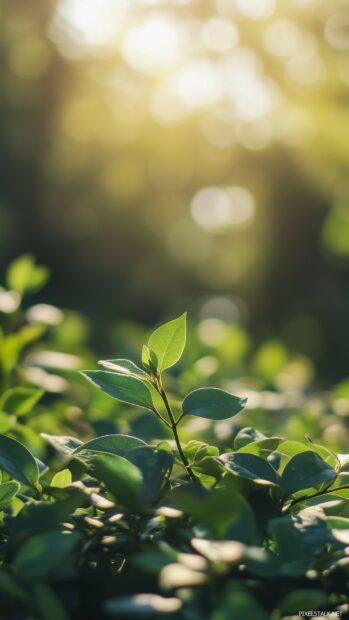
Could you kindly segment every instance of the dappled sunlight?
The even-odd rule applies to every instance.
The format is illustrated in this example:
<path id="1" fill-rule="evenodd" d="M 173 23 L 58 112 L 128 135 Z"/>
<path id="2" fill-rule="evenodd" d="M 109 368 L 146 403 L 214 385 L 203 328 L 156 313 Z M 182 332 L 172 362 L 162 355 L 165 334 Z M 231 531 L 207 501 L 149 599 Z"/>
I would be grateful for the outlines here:
<path id="1" fill-rule="evenodd" d="M 348 160 L 347 135 L 349 124 L 346 106 L 349 77 L 349 15 L 341 0 L 325 3 L 315 0 L 208 0 L 204 3 L 187 0 L 58 0 L 45 8 L 36 0 L 27 4 L 5 2 L 2 14 L 6 35 L 4 42 L 3 106 L 12 128 L 3 152 L 11 155 L 15 171 L 23 160 L 33 161 L 39 189 L 17 195 L 13 181 L 0 205 L 3 224 L 0 239 L 12 253 L 11 230 L 16 231 L 10 206 L 15 202 L 26 205 L 28 197 L 40 226 L 36 243 L 45 238 L 47 247 L 64 244 L 63 271 L 69 273 L 67 258 L 73 254 L 86 297 L 90 295 L 90 281 L 98 282 L 100 270 L 113 291 L 109 321 L 119 312 L 134 311 L 139 319 L 143 302 L 151 320 L 159 307 L 207 293 L 239 297 L 248 309 L 241 320 L 249 319 L 262 334 L 282 312 L 280 330 L 287 332 L 290 321 L 297 325 L 299 278 L 308 279 L 309 299 L 323 299 L 314 309 L 310 301 L 306 313 L 310 321 L 317 319 L 324 333 L 329 334 L 333 322 L 321 291 L 329 286 L 324 274 L 327 268 L 336 280 L 334 297 L 344 295 L 339 271 L 348 261 L 348 194 L 337 200 L 337 188 L 344 183 Z M 5 292 L 0 299 L 5 312 L 18 302 Z M 76 286 L 68 279 L 70 299 L 76 295 Z M 295 329 L 297 343 L 305 338 Z M 283 302 L 269 292 L 276 289 Z"/>

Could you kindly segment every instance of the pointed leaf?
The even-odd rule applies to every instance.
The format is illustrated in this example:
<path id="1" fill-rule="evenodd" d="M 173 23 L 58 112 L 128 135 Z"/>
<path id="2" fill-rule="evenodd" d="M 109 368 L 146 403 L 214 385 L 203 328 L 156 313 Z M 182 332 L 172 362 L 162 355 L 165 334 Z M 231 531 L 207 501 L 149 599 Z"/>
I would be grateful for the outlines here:
<path id="1" fill-rule="evenodd" d="M 4 469 L 10 476 L 22 483 L 29 486 L 36 486 L 39 478 L 39 471 L 36 461 L 34 457 L 25 446 L 18 441 L 4 435 L 0 435 L 0 469 Z"/>
<path id="2" fill-rule="evenodd" d="M 121 374 L 132 375 L 143 380 L 148 380 L 149 376 L 144 370 L 138 367 L 135 363 L 130 360 L 124 359 L 113 359 L 111 360 L 100 360 L 98 363 L 103 367 L 111 371 Z"/>
<path id="3" fill-rule="evenodd" d="M 72 437 L 68 436 L 52 435 L 45 433 L 41 433 L 41 437 L 51 445 L 55 449 L 59 452 L 64 454 L 69 455 L 83 443 L 79 439 Z"/>
<path id="4" fill-rule="evenodd" d="M 183 415 L 192 415 L 214 420 L 220 420 L 232 417 L 241 411 L 246 403 L 246 399 L 242 399 L 231 394 L 223 390 L 216 388 L 200 388 L 188 394 L 184 400 L 182 406 Z"/>
<path id="5" fill-rule="evenodd" d="M 11 502 L 13 497 L 19 492 L 20 486 L 18 482 L 14 481 L 9 481 L 0 485 L 0 510 L 4 510 Z"/>
<path id="6" fill-rule="evenodd" d="M 95 438 L 85 443 L 80 445 L 74 450 L 74 454 L 81 454 L 86 451 L 90 452 L 93 451 L 103 453 L 112 453 L 121 456 L 125 456 L 129 451 L 142 446 L 146 446 L 146 443 L 142 440 L 132 436 L 117 434 L 110 435 L 107 435 Z"/>
<path id="7" fill-rule="evenodd" d="M 230 472 L 239 477 L 252 480 L 257 483 L 277 485 L 280 483 L 279 476 L 272 466 L 265 460 L 258 456 L 252 454 L 237 452 L 239 453 L 230 453 L 222 454 L 218 459 Z"/>
<path id="8" fill-rule="evenodd" d="M 150 353 L 150 358 L 152 363 L 156 363 L 156 369 L 160 372 L 174 365 L 180 358 L 184 349 L 186 341 L 186 312 L 183 315 L 161 326 L 152 333 L 148 342 L 148 346 Z"/>
<path id="9" fill-rule="evenodd" d="M 302 490 L 314 488 L 320 486 L 325 483 L 329 483 L 336 478 L 336 471 L 328 464 L 315 452 L 310 451 L 306 451 L 297 454 L 288 462 L 282 474 L 280 484 L 288 496 Z"/>
<path id="10" fill-rule="evenodd" d="M 81 373 L 84 376 L 94 385 L 107 394 L 123 402 L 152 410 L 153 408 L 151 393 L 147 385 L 133 375 L 118 374 L 113 372 L 96 370 L 98 371 L 85 371 Z"/>
<path id="11" fill-rule="evenodd" d="M 135 465 L 124 458 L 120 456 L 108 454 L 100 454 L 95 457 L 94 462 L 94 473 L 97 478 L 105 484 L 108 490 L 115 498 L 119 502 L 126 507 L 133 508 L 137 507 L 139 503 L 139 496 L 143 481 L 142 473 Z"/>
<path id="12" fill-rule="evenodd" d="M 148 503 L 157 500 L 162 491 L 165 487 L 173 466 L 173 453 L 163 450 L 159 450 L 150 446 L 145 446 L 141 447 L 137 447 L 128 454 L 128 459 L 142 471 L 143 483 L 140 498 L 142 502 Z"/>

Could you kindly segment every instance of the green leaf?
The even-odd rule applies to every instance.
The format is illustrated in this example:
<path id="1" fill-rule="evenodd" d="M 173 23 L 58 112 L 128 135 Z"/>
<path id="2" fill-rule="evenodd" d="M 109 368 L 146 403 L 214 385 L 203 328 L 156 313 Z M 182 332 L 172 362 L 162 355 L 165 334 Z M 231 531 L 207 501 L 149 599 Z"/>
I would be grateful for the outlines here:
<path id="1" fill-rule="evenodd" d="M 200 523 L 208 526 L 218 538 L 222 538 L 230 528 L 240 520 L 246 509 L 246 500 L 240 495 L 230 486 L 207 490 L 195 484 L 187 484 L 181 487 L 175 488 L 167 498 L 171 506 L 173 506 L 188 513 Z"/>
<path id="2" fill-rule="evenodd" d="M 344 529 L 349 531 L 349 518 L 348 518 L 341 516 L 327 516 L 326 519 L 326 524 L 329 529 Z"/>
<path id="3" fill-rule="evenodd" d="M 39 472 L 36 460 L 26 447 L 18 441 L 4 435 L 0 435 L 0 469 L 4 469 L 10 476 L 22 483 L 29 486 L 36 486 L 39 478 Z"/>
<path id="4" fill-rule="evenodd" d="M 283 439 L 279 437 L 272 437 L 268 438 L 262 439 L 250 442 L 242 447 L 237 451 L 240 453 L 245 453 L 254 454 L 261 457 L 266 458 L 268 457 L 270 453 L 274 451 L 278 446 Z"/>
<path id="5" fill-rule="evenodd" d="M 265 484 L 280 485 L 280 480 L 278 474 L 268 462 L 260 457 L 252 454 L 237 452 L 239 453 L 226 453 L 217 458 L 230 472 L 239 477 L 251 480 L 260 484 Z"/>
<path id="6" fill-rule="evenodd" d="M 72 483 L 72 475 L 69 469 L 64 469 L 61 471 L 56 473 L 53 477 L 51 481 L 51 486 L 57 487 L 60 488 L 64 488 L 68 486 Z"/>
<path id="7" fill-rule="evenodd" d="M 103 454 L 96 456 L 94 460 L 94 473 L 98 480 L 104 483 L 109 491 L 115 498 L 119 502 L 123 505 L 130 508 L 134 508 L 138 506 L 140 493 L 143 482 L 143 477 L 139 468 L 123 457 L 115 455 Z"/>
<path id="8" fill-rule="evenodd" d="M 148 344 L 151 362 L 156 363 L 156 368 L 159 373 L 175 364 L 181 358 L 186 342 L 186 312 L 179 317 L 161 326 L 152 333 L 149 339 Z"/>
<path id="9" fill-rule="evenodd" d="M 33 256 L 28 254 L 21 256 L 11 263 L 7 271 L 6 279 L 8 287 L 16 291 L 22 295 L 28 292 L 34 292 L 44 286 L 49 276 L 49 270 L 45 267 L 36 265 Z"/>
<path id="10" fill-rule="evenodd" d="M 3 393 L 0 399 L 0 410 L 8 414 L 13 414 L 20 416 L 28 414 L 33 408 L 43 395 L 45 391 L 27 387 L 15 387 L 7 390 Z"/>
<path id="11" fill-rule="evenodd" d="M 142 440 L 132 436 L 117 434 L 107 435 L 95 438 L 85 443 L 78 446 L 74 451 L 74 455 L 81 454 L 82 456 L 84 452 L 90 452 L 109 453 L 124 456 L 134 449 L 142 446 L 146 446 L 146 443 Z"/>
<path id="12" fill-rule="evenodd" d="M 45 433 L 41 433 L 41 437 L 51 445 L 54 449 L 63 454 L 67 455 L 71 455 L 78 447 L 83 445 L 79 439 L 73 437 L 60 435 L 52 435 Z"/>
<path id="13" fill-rule="evenodd" d="M 149 372 L 153 372 L 156 368 L 156 366 L 153 366 L 151 362 L 151 357 L 149 349 L 147 345 L 143 344 L 142 351 L 141 359 L 143 367 Z"/>
<path id="14" fill-rule="evenodd" d="M 278 447 L 278 453 L 282 454 L 280 470 L 281 472 L 291 457 L 301 453 L 311 451 L 316 453 L 327 463 L 331 466 L 336 469 L 340 467 L 340 461 L 334 453 L 324 447 L 314 443 L 307 443 L 307 444 L 296 441 L 285 440 L 281 442 Z"/>
<path id="15" fill-rule="evenodd" d="M 153 408 L 151 393 L 147 385 L 137 378 L 132 375 L 119 374 L 112 372 L 96 370 L 98 371 L 83 371 L 81 374 L 87 378 L 91 383 L 107 394 L 123 402 L 152 410 Z"/>
<path id="16" fill-rule="evenodd" d="M 142 471 L 143 481 L 140 497 L 140 500 L 145 503 L 149 503 L 157 500 L 159 496 L 164 489 L 166 485 L 172 469 L 173 463 L 173 454 L 164 450 L 159 450 L 149 446 L 144 446 L 133 449 L 128 455 L 128 459 Z"/>
<path id="17" fill-rule="evenodd" d="M 247 401 L 218 388 L 199 388 L 189 393 L 184 400 L 182 406 L 183 415 L 192 415 L 214 420 L 221 420 L 229 418 L 240 412 L 245 405 Z"/>
<path id="18" fill-rule="evenodd" d="M 138 367 L 135 363 L 130 360 L 124 359 L 113 359 L 111 360 L 100 360 L 98 363 L 103 367 L 111 371 L 115 372 L 119 374 L 132 375 L 138 378 L 145 380 L 149 380 L 149 375 L 142 369 Z"/>
<path id="19" fill-rule="evenodd" d="M 249 444 L 249 443 L 264 439 L 266 439 L 265 435 L 254 428 L 250 427 L 247 427 L 240 430 L 235 437 L 234 442 L 234 450 L 238 450 Z"/>
<path id="20" fill-rule="evenodd" d="M 295 455 L 287 464 L 282 474 L 280 483 L 287 496 L 289 496 L 302 490 L 315 488 L 319 487 L 325 483 L 329 483 L 335 479 L 336 473 L 334 469 L 328 464 L 315 452 L 310 451 L 306 451 Z"/>
<path id="21" fill-rule="evenodd" d="M 0 510 L 3 510 L 9 506 L 13 498 L 19 492 L 20 486 L 18 482 L 14 481 L 8 481 L 0 485 Z"/>
<path id="22" fill-rule="evenodd" d="M 271 522 L 270 527 L 272 537 L 277 547 L 279 557 L 282 564 L 281 570 L 283 574 L 295 576 L 304 574 L 308 567 L 308 560 L 306 548 L 300 531 L 296 529 L 290 517 L 276 518 Z"/>
<path id="23" fill-rule="evenodd" d="M 35 580 L 47 575 L 66 561 L 73 551 L 80 539 L 80 535 L 75 532 L 68 532 L 52 531 L 33 536 L 24 543 L 16 555 L 13 562 L 13 568 L 16 574 L 23 580 Z"/>
<path id="24" fill-rule="evenodd" d="M 58 525 L 64 521 L 78 508 L 86 506 L 88 499 L 86 494 L 78 488 L 74 487 L 68 487 L 64 489 L 59 489 L 62 499 L 58 499 L 54 502 L 49 501 L 27 502 L 16 517 L 8 522 L 11 542 L 12 546 L 16 546 L 26 539 L 33 535 L 57 528 Z M 48 492 L 48 487 L 45 492 Z"/>

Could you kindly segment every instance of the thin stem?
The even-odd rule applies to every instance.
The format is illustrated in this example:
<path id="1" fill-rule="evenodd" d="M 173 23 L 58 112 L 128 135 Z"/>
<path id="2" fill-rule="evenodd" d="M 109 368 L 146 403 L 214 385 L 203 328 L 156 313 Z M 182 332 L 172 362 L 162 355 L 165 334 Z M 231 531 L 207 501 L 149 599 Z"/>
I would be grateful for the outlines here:
<path id="1" fill-rule="evenodd" d="M 169 428 L 172 429 L 172 425 L 161 415 L 155 407 L 152 410 L 155 415 Z"/>
<path id="2" fill-rule="evenodd" d="M 286 511 L 287 511 L 292 507 L 297 504 L 310 499 L 337 492 L 337 491 L 349 489 L 349 484 L 345 485 L 344 485 L 331 489 L 325 489 L 321 491 L 319 491 L 310 496 L 306 495 L 303 496 L 297 499 L 291 501 L 289 505 L 287 506 Z"/>
<path id="3" fill-rule="evenodd" d="M 179 417 L 176 422 L 176 426 L 177 426 L 184 416 L 183 412 Z"/>
<path id="4" fill-rule="evenodd" d="M 161 383 L 162 382 L 158 382 L 157 387 L 159 393 L 165 405 L 167 413 L 169 417 L 170 421 L 170 426 L 172 430 L 177 447 L 181 459 L 190 479 L 195 482 L 197 482 L 197 479 L 191 468 L 182 448 L 178 434 L 177 429 L 177 424 L 173 415 L 166 393 Z"/>

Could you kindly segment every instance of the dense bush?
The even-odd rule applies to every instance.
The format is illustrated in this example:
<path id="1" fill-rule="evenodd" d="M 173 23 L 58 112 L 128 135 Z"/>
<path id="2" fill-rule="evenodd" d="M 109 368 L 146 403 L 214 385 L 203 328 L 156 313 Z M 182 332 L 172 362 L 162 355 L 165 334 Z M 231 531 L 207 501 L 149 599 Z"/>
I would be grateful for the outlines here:
<path id="1" fill-rule="evenodd" d="M 195 342 L 190 334 L 190 350 L 185 362 L 180 362 L 186 342 L 186 315 L 155 329 L 143 347 L 140 364 L 124 358 L 101 361 L 101 369 L 78 372 L 82 365 L 93 365 L 93 357 L 85 346 L 86 326 L 81 317 L 41 304 L 21 310 L 22 296 L 41 288 L 47 277 L 46 269 L 36 266 L 30 257 L 21 257 L 8 270 L 7 288 L 0 291 L 0 307 L 2 311 L 0 426 L 0 565 L 1 619 L 54 620 L 170 616 L 185 620 L 277 619 L 296 616 L 303 610 L 347 611 L 349 571 L 349 457 L 318 444 L 311 437 L 284 439 L 279 433 L 281 424 L 274 419 L 266 425 L 266 412 L 245 410 L 244 395 L 203 385 L 203 375 L 198 372 Z M 309 428 L 314 436 L 322 435 L 324 417 L 334 415 L 325 406 L 320 419 L 312 417 Z M 260 414 L 263 428 L 274 426 L 279 431 L 268 436 L 246 423 Z M 125 327 L 131 352 L 140 332 Z M 215 371 L 207 374 L 225 384 L 226 380 Z M 226 364 L 226 378 L 239 367 Z M 265 386 L 276 396 L 270 375 Z M 197 356 L 211 363 L 202 350 Z M 253 368 L 262 363 L 260 351 Z M 89 386 L 85 378 L 100 389 Z"/>

